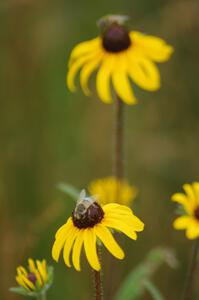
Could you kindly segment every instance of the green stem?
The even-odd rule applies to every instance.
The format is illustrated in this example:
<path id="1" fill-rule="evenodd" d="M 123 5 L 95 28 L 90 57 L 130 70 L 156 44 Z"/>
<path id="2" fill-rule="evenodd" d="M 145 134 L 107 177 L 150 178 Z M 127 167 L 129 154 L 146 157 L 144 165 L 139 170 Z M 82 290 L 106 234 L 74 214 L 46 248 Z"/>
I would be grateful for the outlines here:
<path id="1" fill-rule="evenodd" d="M 190 260 L 187 274 L 185 282 L 184 291 L 183 290 L 182 300 L 192 300 L 192 296 L 194 279 L 195 272 L 197 264 L 197 257 L 199 246 L 199 239 L 196 239 L 193 243 L 192 248 Z"/>
<path id="2" fill-rule="evenodd" d="M 38 293 L 37 300 L 47 300 L 46 293 L 40 293 L 39 295 Z"/>

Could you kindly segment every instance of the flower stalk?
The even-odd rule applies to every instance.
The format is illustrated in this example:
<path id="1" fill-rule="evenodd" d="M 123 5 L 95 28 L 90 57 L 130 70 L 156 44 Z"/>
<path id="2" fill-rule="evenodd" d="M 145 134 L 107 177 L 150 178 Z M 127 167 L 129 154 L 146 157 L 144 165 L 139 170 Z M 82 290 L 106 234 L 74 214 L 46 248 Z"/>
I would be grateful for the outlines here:
<path id="1" fill-rule="evenodd" d="M 94 278 L 94 282 L 95 298 L 97 300 L 103 300 L 103 292 L 102 277 L 102 273 L 101 269 L 100 271 L 93 270 Z M 101 250 L 99 245 L 97 245 L 97 253 L 100 261 L 101 263 Z"/>
<path id="2" fill-rule="evenodd" d="M 117 95 L 116 103 L 116 107 L 115 126 L 115 158 L 113 169 L 115 175 L 118 179 L 122 179 L 124 175 L 124 163 L 123 158 L 124 146 L 124 138 L 123 134 L 124 128 L 124 104 L 121 100 L 119 96 Z"/>
<path id="3" fill-rule="evenodd" d="M 193 241 L 192 249 L 191 254 L 188 270 L 185 282 L 184 291 L 183 290 L 182 300 L 191 300 L 192 298 L 193 289 L 194 277 L 197 264 L 197 256 L 199 248 L 199 239 L 197 239 Z"/>

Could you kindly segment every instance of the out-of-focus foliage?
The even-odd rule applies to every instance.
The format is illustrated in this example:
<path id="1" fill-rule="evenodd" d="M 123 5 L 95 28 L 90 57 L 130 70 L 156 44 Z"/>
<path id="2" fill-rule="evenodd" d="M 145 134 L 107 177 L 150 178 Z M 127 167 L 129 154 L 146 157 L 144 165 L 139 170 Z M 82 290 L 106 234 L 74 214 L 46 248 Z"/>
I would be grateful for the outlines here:
<path id="1" fill-rule="evenodd" d="M 11 300 L 22 299 L 7 290 L 16 283 L 14 277 L 16 266 L 24 263 L 29 256 L 41 258 L 45 257 L 55 268 L 55 282 L 48 294 L 48 300 L 68 298 L 86 300 L 90 297 L 91 277 L 85 263 L 81 273 L 66 268 L 62 262 L 54 264 L 51 258 L 51 249 L 57 228 L 64 223 L 74 207 L 74 203 L 70 197 L 59 191 L 56 186 L 60 182 L 70 183 L 79 189 L 85 188 L 92 179 L 112 175 L 113 128 L 114 106 L 105 105 L 97 99 L 94 84 L 91 79 L 92 94 L 91 98 L 85 97 L 80 89 L 73 95 L 65 87 L 65 77 L 68 58 L 71 50 L 77 43 L 96 36 L 98 32 L 95 21 L 105 14 L 124 14 L 130 16 L 129 24 L 133 29 L 162 37 L 176 49 L 169 63 L 161 65 L 162 88 L 157 92 L 149 93 L 136 89 L 136 94 L 139 100 L 139 105 L 126 108 L 125 136 L 126 140 L 126 165 L 129 182 L 135 184 L 140 193 L 134 203 L 135 213 L 146 222 L 145 230 L 137 242 L 121 241 L 122 247 L 125 247 L 126 259 L 122 262 L 116 262 L 118 272 L 111 283 L 111 271 L 106 254 L 104 260 L 104 282 L 107 294 L 111 284 L 114 292 L 120 283 L 154 246 L 165 245 L 175 249 L 181 264 L 178 270 L 172 270 L 163 265 L 160 276 L 154 275 L 153 282 L 167 299 L 172 300 L 178 299 L 184 280 L 190 243 L 185 239 L 183 233 L 172 230 L 172 222 L 175 217 L 174 206 L 169 199 L 174 192 L 178 191 L 183 183 L 198 180 L 199 116 L 198 86 L 199 44 L 198 36 L 199 26 L 198 18 L 199 4 L 198 0 L 126 0 L 122 1 L 60 0 L 56 1 L 36 0 L 0 0 L 0 25 L 0 97 L 1 101 L 0 114 L 0 234 L 1 238 L 0 259 L 1 278 L 0 283 L 0 299 Z M 152 299 L 147 294 L 145 300 Z M 109 295 L 105 299 L 111 299 Z"/>
<path id="2" fill-rule="evenodd" d="M 176 259 L 172 251 L 168 249 L 161 248 L 157 248 L 150 251 L 145 260 L 133 269 L 124 281 L 118 291 L 116 295 L 115 300 L 133 300 L 140 299 L 144 293 L 147 289 L 153 297 L 154 300 L 164 300 L 157 288 L 153 284 L 150 279 L 162 264 L 166 263 L 172 267 L 176 267 Z"/>

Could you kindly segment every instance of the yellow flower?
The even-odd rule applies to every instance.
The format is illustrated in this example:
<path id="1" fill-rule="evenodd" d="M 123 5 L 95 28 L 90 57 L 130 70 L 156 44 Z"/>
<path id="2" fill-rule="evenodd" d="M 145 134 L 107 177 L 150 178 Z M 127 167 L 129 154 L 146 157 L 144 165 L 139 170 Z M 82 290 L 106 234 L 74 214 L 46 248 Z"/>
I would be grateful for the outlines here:
<path id="1" fill-rule="evenodd" d="M 134 215 L 130 208 L 114 203 L 107 204 L 102 207 L 98 204 L 94 198 L 90 197 L 86 197 L 84 189 L 80 194 L 80 197 L 74 210 L 71 217 L 67 221 L 56 233 L 55 240 L 52 250 L 52 256 L 54 260 L 58 261 L 62 248 L 65 264 L 71 268 L 70 255 L 72 251 L 72 262 L 76 270 L 80 272 L 80 258 L 83 245 L 84 245 L 85 253 L 88 261 L 90 265 L 94 270 L 99 271 L 100 269 L 100 263 L 98 258 L 96 245 L 98 240 L 103 244 L 112 255 L 119 259 L 124 259 L 124 253 L 113 237 L 112 229 L 116 230 L 123 233 L 133 240 L 137 240 L 137 236 L 136 232 L 143 231 L 144 225 L 142 221 Z"/>
<path id="2" fill-rule="evenodd" d="M 128 181 L 124 179 L 120 180 L 113 176 L 111 177 L 107 177 L 102 179 L 98 179 L 93 181 L 89 184 L 88 190 L 91 195 L 96 195 L 98 198 L 100 205 L 104 205 L 108 203 L 113 203 L 115 202 L 124 205 L 129 205 L 133 201 L 137 194 L 137 191 L 135 187 L 129 185 Z"/>
<path id="3" fill-rule="evenodd" d="M 112 99 L 110 85 L 110 80 L 116 93 L 126 104 L 135 104 L 136 100 L 130 83 L 129 78 L 136 84 L 143 89 L 149 91 L 156 91 L 160 86 L 160 75 L 155 63 L 160 63 L 168 60 L 174 49 L 160 38 L 149 35 L 146 35 L 136 31 L 129 31 L 121 24 L 121 20 L 116 16 L 112 16 L 103 25 L 104 27 L 101 36 L 88 41 L 83 42 L 77 45 L 72 51 L 69 63 L 69 70 L 67 76 L 67 85 L 72 92 L 75 91 L 74 77 L 81 68 L 80 77 L 80 83 L 83 90 L 86 95 L 90 95 L 90 91 L 88 87 L 88 80 L 92 73 L 97 69 L 96 84 L 96 88 L 100 99 L 106 103 L 111 103 Z"/>
<path id="4" fill-rule="evenodd" d="M 185 194 L 183 193 L 177 193 L 172 196 L 172 200 L 180 204 L 184 210 L 185 211 L 184 215 L 181 216 L 176 219 L 173 224 L 174 228 L 178 230 L 186 230 L 186 237 L 189 239 L 194 239 L 199 237 L 199 182 L 195 182 L 192 184 L 184 184 L 183 187 Z"/>
<path id="5" fill-rule="evenodd" d="M 23 266 L 19 266 L 17 269 L 17 274 L 16 279 L 17 283 L 27 291 L 31 292 L 39 290 L 41 290 L 48 282 L 49 277 L 46 262 L 46 260 L 38 261 L 37 259 L 35 263 L 31 258 L 29 259 L 28 260 L 28 267 L 26 270 Z"/>

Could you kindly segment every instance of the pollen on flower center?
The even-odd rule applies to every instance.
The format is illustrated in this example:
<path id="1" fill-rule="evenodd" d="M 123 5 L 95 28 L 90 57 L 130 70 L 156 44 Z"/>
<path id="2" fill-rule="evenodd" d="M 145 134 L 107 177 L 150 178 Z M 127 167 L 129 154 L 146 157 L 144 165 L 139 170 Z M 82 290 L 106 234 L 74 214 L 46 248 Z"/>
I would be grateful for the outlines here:
<path id="1" fill-rule="evenodd" d="M 34 285 L 36 283 L 37 279 L 34 273 L 30 272 L 30 274 L 29 272 L 27 277 Z"/>
<path id="2" fill-rule="evenodd" d="M 113 23 L 112 25 L 107 28 L 103 34 L 102 44 L 103 44 L 104 49 L 108 51 L 109 52 L 119 52 L 125 50 L 131 45 L 131 41 L 127 29 L 120 25 L 116 23 Z"/>
<path id="3" fill-rule="evenodd" d="M 92 227 L 98 223 L 100 223 L 103 218 L 104 214 L 103 210 L 97 202 L 93 202 L 90 206 L 85 209 L 85 205 L 84 207 L 83 203 L 77 204 L 77 206 L 73 212 L 72 215 L 72 217 L 74 225 L 80 229 L 85 228 Z"/>
<path id="4" fill-rule="evenodd" d="M 199 221 L 199 206 L 195 209 L 194 214 L 195 218 Z"/>

